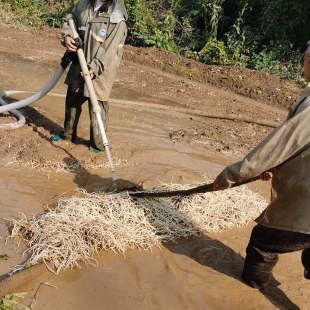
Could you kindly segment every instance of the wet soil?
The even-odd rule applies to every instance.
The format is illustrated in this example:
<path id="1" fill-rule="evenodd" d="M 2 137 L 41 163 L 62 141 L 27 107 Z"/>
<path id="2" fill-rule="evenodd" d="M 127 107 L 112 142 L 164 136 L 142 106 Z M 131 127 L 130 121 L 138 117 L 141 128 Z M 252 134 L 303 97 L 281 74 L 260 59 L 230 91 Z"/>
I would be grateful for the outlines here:
<path id="1" fill-rule="evenodd" d="M 285 119 L 288 105 L 298 96 L 299 87 L 295 84 L 264 73 L 242 69 L 210 66 L 199 64 L 164 51 L 127 47 L 112 93 L 108 138 L 113 159 L 119 178 L 145 188 L 169 182 L 184 184 L 199 184 L 206 176 L 213 178 L 227 164 L 239 159 L 270 132 L 273 128 L 252 123 L 206 117 L 189 111 L 196 110 L 224 116 L 228 115 L 245 116 L 256 121 L 271 121 L 278 125 Z M 151 252 L 129 251 L 124 257 L 107 252 L 98 257 L 98 266 L 84 266 L 80 269 L 67 271 L 56 277 L 51 274 L 27 283 L 19 289 L 29 291 L 29 302 L 40 282 L 47 282 L 56 286 L 41 285 L 38 298 L 34 309 L 191 309 L 307 309 L 310 283 L 304 279 L 299 253 L 282 255 L 274 273 L 276 279 L 269 290 L 262 292 L 249 288 L 240 279 L 246 247 L 252 226 L 211 234 L 198 239 L 181 240 L 176 244 L 168 244 Z M 80 187 L 90 192 L 108 188 L 111 183 L 111 173 L 104 153 L 94 154 L 88 149 L 89 129 L 88 111 L 85 104 L 79 127 L 77 144 L 63 141 L 53 142 L 51 136 L 61 132 L 63 123 L 65 87 L 61 80 L 51 94 L 23 111 L 27 119 L 27 124 L 21 128 L 13 131 L 1 130 L 0 167 L 0 193 L 1 219 L 17 217 L 19 213 L 34 216 L 53 204 L 61 194 L 70 196 Z M 44 86 L 50 79 L 58 66 L 63 50 L 58 41 L 59 33 L 54 31 L 24 31 L 0 25 L 2 35 L 0 39 L 0 90 L 13 89 L 35 91 Z M 5 273 L 13 266 L 23 261 L 23 244 L 18 249 L 15 241 L 5 242 L 9 232 L 5 221 L 0 221 L 0 254 L 8 254 L 9 260 L 0 259 L 0 274 Z M 252 189 L 268 197 L 269 185 L 259 182 L 251 185 Z M 0 114 L 0 124 L 15 120 L 10 114 Z M 27 95 L 18 95 L 10 100 L 17 99 Z"/>

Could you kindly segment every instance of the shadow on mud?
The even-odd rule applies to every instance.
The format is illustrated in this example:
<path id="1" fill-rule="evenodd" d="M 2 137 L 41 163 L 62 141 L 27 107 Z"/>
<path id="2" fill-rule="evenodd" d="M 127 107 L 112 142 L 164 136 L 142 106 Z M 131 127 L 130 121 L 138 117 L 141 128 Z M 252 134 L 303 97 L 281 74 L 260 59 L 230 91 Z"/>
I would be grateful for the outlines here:
<path id="1" fill-rule="evenodd" d="M 132 191 L 142 190 L 142 187 L 128 180 L 120 179 L 113 181 L 112 178 L 103 178 L 98 175 L 89 173 L 89 171 L 83 167 L 82 162 L 71 154 L 66 148 L 54 143 L 51 138 L 52 135 L 58 135 L 62 132 L 63 128 L 48 118 L 32 107 L 28 106 L 22 109 L 27 119 L 27 123 L 31 125 L 36 133 L 43 139 L 47 141 L 56 148 L 67 154 L 63 161 L 67 170 L 71 173 L 75 174 L 74 182 L 78 185 L 79 188 L 85 189 L 88 193 L 99 192 L 119 192 L 127 190 Z M 75 144 L 89 145 L 89 141 L 79 137 L 77 137 Z M 38 131 L 38 128 L 42 128 L 49 132 L 51 136 L 45 136 L 42 132 Z M 89 150 L 85 151 L 89 153 Z"/>
<path id="2" fill-rule="evenodd" d="M 180 240 L 180 242 L 173 244 L 169 243 L 163 244 L 167 249 L 176 254 L 188 256 L 200 264 L 211 268 L 218 272 L 222 273 L 243 283 L 241 276 L 244 260 L 242 256 L 218 240 L 210 238 L 206 235 L 200 238 L 192 238 L 188 240 Z M 141 190 L 141 186 L 126 180 L 120 180 L 113 184 L 112 178 L 103 178 L 98 175 L 89 173 L 82 165 L 79 160 L 72 155 L 68 150 L 58 145 L 53 144 L 51 138 L 37 131 L 37 127 L 42 127 L 52 135 L 61 132 L 62 128 L 36 110 L 31 107 L 27 107 L 23 109 L 29 123 L 33 126 L 33 130 L 37 132 L 41 138 L 47 140 L 55 147 L 65 152 L 68 156 L 63 160 L 66 166 L 71 167 L 76 163 L 77 169 L 69 169 L 71 173 L 75 174 L 75 183 L 81 188 L 85 189 L 89 192 L 106 192 L 128 190 Z M 290 300 L 282 290 L 277 287 L 277 281 L 273 280 L 271 285 L 260 292 L 273 304 L 281 310 L 300 310 L 300 308 Z M 180 217 L 175 217 L 175 208 L 173 216 L 178 225 L 193 226 L 195 230 L 200 231 L 189 219 L 184 219 L 184 215 L 180 212 Z M 162 223 L 150 221 L 157 232 L 161 229 L 155 224 L 162 225 L 169 225 L 169 223 Z M 172 218 L 172 211 L 169 217 L 169 211 L 172 207 L 167 204 L 167 217 L 162 218 Z M 79 138 L 78 142 L 85 145 L 89 142 Z M 144 205 L 143 208 L 148 209 L 149 205 Z"/>
<path id="3" fill-rule="evenodd" d="M 241 276 L 244 263 L 244 258 L 233 250 L 218 240 L 210 238 L 205 234 L 202 238 L 183 241 L 181 243 L 173 244 L 165 244 L 164 246 L 174 253 L 187 256 L 193 259 L 200 264 L 211 268 L 218 272 L 222 273 L 243 283 Z M 281 310 L 301 310 L 298 306 L 291 301 L 282 290 L 277 287 L 278 283 L 274 278 L 270 285 L 266 288 L 260 290 L 261 293 L 273 304 Z"/>
<path id="4" fill-rule="evenodd" d="M 42 128 L 50 133 L 51 136 L 55 135 L 59 135 L 63 132 L 63 128 L 42 114 L 37 110 L 30 106 L 27 106 L 22 109 L 21 110 L 25 116 L 27 120 L 27 123 L 32 125 L 33 129 L 33 130 L 37 132 L 37 128 Z M 77 139 L 76 144 L 89 145 L 89 141 L 79 137 L 77 137 Z M 46 140 L 51 141 L 50 137 L 44 136 L 45 137 L 40 136 Z"/>
<path id="5" fill-rule="evenodd" d="M 189 218 L 184 218 L 184 214 L 181 212 L 176 213 L 176 208 L 166 204 L 165 209 L 166 215 L 160 218 L 161 221 L 148 221 L 154 227 L 157 232 L 160 232 L 162 226 L 169 227 L 170 223 L 168 219 L 173 218 L 174 223 L 182 226 L 186 229 L 188 227 L 194 227 L 191 229 L 201 234 L 201 237 L 185 239 L 181 239 L 174 243 L 169 242 L 163 244 L 168 250 L 176 254 L 184 255 L 194 260 L 204 266 L 209 267 L 220 273 L 224 274 L 245 284 L 241 278 L 244 262 L 244 258 L 238 253 L 220 241 L 212 238 L 200 231 L 200 230 Z M 274 305 L 281 310 L 301 310 L 297 305 L 292 302 L 280 288 L 278 288 L 279 282 L 273 278 L 270 284 L 267 288 L 261 289 L 260 292 Z M 146 210 L 151 207 L 147 204 L 142 205 Z M 152 212 L 151 208 L 149 211 Z"/>
<path id="6" fill-rule="evenodd" d="M 81 188 L 85 189 L 87 192 L 91 193 L 95 192 L 97 193 L 104 192 L 109 193 L 113 192 L 115 193 L 125 191 L 133 191 L 142 190 L 142 187 L 130 181 L 122 179 L 118 179 L 115 181 L 111 178 L 103 178 L 98 175 L 89 173 L 82 165 L 79 165 L 79 161 L 71 155 L 68 151 L 64 150 L 69 156 L 69 157 L 64 158 L 64 162 L 67 167 L 72 167 L 73 162 L 77 164 L 78 168 L 74 169 L 70 168 L 70 172 L 75 174 L 74 182 Z"/>

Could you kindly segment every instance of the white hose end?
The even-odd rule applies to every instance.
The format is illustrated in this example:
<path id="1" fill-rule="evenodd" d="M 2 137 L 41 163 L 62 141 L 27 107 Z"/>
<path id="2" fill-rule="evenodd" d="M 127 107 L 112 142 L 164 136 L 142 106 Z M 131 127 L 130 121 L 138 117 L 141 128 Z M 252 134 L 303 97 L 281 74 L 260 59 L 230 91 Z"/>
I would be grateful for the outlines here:
<path id="1" fill-rule="evenodd" d="M 115 181 L 118 179 L 117 175 L 115 171 L 112 171 L 112 180 Z"/>

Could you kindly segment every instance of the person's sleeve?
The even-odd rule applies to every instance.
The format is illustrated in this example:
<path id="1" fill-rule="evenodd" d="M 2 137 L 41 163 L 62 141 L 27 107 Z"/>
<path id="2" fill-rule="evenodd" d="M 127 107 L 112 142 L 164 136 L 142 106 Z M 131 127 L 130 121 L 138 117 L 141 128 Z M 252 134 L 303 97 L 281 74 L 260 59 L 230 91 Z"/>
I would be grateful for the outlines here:
<path id="1" fill-rule="evenodd" d="M 63 25 L 61 31 L 61 43 L 64 47 L 65 46 L 65 42 L 64 41 L 66 36 L 70 36 L 73 37 L 73 34 L 69 25 L 68 20 L 66 20 Z M 77 25 L 77 21 L 76 16 L 77 6 L 75 6 L 72 11 L 71 13 L 74 21 L 75 23 L 75 25 Z"/>
<path id="2" fill-rule="evenodd" d="M 241 161 L 225 168 L 218 177 L 219 183 L 224 184 L 230 183 L 230 184 L 242 182 L 254 177 L 258 176 L 264 172 L 278 166 L 286 161 L 306 148 L 310 146 L 310 106 L 307 109 L 287 120 L 279 127 L 272 131 L 270 135 L 268 136 Z"/>
<path id="3" fill-rule="evenodd" d="M 123 48 L 123 46 L 127 33 L 127 29 L 125 21 L 121 21 L 117 26 L 114 32 L 102 43 L 101 44 L 95 56 L 88 65 L 90 69 L 94 72 L 95 76 L 97 76 L 103 73 L 104 69 L 105 61 L 105 55 L 111 53 L 113 49 L 118 50 Z"/>

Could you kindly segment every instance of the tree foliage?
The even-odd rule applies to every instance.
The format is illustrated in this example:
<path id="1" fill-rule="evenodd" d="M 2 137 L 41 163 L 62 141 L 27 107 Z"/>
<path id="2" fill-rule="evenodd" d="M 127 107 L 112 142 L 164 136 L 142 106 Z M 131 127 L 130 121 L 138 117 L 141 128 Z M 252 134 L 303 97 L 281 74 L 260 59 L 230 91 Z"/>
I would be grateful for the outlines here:
<path id="1" fill-rule="evenodd" d="M 124 0 L 129 14 L 128 26 L 129 32 L 127 43 L 138 46 L 153 46 L 166 49 L 209 64 L 232 65 L 241 65 L 256 69 L 261 69 L 277 73 L 284 77 L 300 79 L 302 68 L 302 55 L 305 48 L 305 44 L 310 38 L 310 0 L 304 0 L 147 0 Z M 11 9 L 15 11 L 22 23 L 37 26 L 47 25 L 56 27 L 60 27 L 66 15 L 78 0 L 0 0 L 0 4 L 5 3 L 10 5 Z"/>
<path id="2" fill-rule="evenodd" d="M 162 47 L 210 64 L 233 65 L 242 65 L 256 69 L 261 69 L 277 73 L 284 77 L 300 79 L 302 56 L 306 43 L 310 38 L 310 4 L 309 0 L 178 0 L 127 0 L 126 4 L 129 14 L 129 42 L 134 45 Z"/>

